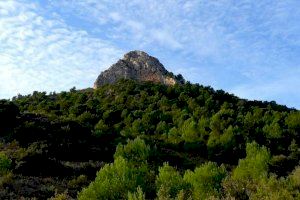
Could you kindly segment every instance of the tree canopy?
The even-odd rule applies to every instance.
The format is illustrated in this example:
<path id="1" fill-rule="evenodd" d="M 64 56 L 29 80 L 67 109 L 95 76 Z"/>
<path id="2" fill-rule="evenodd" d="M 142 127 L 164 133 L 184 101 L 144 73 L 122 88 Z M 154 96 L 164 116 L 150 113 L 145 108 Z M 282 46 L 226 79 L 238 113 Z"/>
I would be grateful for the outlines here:
<path id="1" fill-rule="evenodd" d="M 77 90 L 73 88 L 68 92 L 54 93 L 36 92 L 25 96 L 19 95 L 11 100 L 0 100 L 0 199 L 34 198 L 43 199 L 52 198 L 67 199 L 187 199 L 299 199 L 300 114 L 298 110 L 279 105 L 274 102 L 248 101 L 222 91 L 187 82 L 186 84 L 170 86 L 145 82 L 141 83 L 130 80 L 121 80 L 113 84 L 103 86 L 97 89 Z"/>

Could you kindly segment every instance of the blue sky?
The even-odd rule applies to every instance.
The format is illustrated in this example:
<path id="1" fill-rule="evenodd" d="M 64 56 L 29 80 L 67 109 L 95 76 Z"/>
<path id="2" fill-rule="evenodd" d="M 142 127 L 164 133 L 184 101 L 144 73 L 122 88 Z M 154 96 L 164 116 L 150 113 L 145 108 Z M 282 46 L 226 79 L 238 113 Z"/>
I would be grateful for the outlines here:
<path id="1" fill-rule="evenodd" d="M 74 86 L 78 88 L 92 87 L 94 81 L 101 71 L 107 68 L 121 57 L 128 51 L 137 49 L 145 51 L 159 59 L 169 71 L 182 74 L 187 80 L 227 91 L 243 98 L 262 100 L 274 100 L 279 103 L 300 109 L 300 0 L 264 0 L 260 1 L 246 0 L 146 0 L 37 0 L 0 0 L 0 98 L 10 98 L 18 94 L 28 94 L 35 90 L 40 91 L 58 91 L 67 90 Z"/>

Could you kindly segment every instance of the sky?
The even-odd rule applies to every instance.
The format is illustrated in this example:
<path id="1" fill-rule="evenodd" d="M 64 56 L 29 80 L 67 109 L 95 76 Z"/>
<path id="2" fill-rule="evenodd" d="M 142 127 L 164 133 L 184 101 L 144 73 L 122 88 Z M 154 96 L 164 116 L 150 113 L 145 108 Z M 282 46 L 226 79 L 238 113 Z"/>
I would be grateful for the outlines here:
<path id="1" fill-rule="evenodd" d="M 294 0 L 185 0 L 80 0 L 0 0 L 0 98 L 11 98 L 19 94 L 25 95 L 37 91 L 67 91 L 74 86 L 78 89 L 92 87 L 95 80 L 100 73 L 114 63 L 130 50 L 142 50 L 159 59 L 166 69 L 176 74 L 180 73 L 190 82 L 225 90 L 242 98 L 272 101 L 292 107 L 300 109 L 300 0 Z"/>

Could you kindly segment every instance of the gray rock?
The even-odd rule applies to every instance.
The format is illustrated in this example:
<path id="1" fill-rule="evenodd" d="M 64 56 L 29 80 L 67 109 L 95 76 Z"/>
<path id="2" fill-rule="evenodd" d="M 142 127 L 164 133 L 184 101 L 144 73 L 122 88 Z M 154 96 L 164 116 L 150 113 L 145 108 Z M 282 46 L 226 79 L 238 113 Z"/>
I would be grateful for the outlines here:
<path id="1" fill-rule="evenodd" d="M 110 84 L 115 82 L 121 79 L 131 79 L 143 82 L 148 81 L 157 83 L 161 83 L 166 85 L 183 84 L 185 81 L 181 75 L 175 76 L 171 73 L 167 71 L 164 67 L 159 61 L 159 60 L 154 57 L 150 56 L 146 53 L 142 51 L 130 51 L 121 59 L 117 63 L 113 64 L 110 68 L 104 71 L 99 75 L 94 84 L 94 89 L 105 84 Z"/>

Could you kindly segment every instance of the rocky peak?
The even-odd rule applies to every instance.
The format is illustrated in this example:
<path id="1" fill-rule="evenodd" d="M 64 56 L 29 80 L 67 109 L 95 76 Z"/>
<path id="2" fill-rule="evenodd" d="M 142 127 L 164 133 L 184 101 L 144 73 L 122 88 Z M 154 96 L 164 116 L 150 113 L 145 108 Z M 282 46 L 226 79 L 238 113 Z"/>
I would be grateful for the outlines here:
<path id="1" fill-rule="evenodd" d="M 171 73 L 167 71 L 157 58 L 153 57 L 142 51 L 130 51 L 124 55 L 124 57 L 114 64 L 108 69 L 102 72 L 98 77 L 94 84 L 94 89 L 102 85 L 107 84 L 113 83 L 120 79 L 131 79 L 139 81 L 149 81 L 157 83 L 160 83 L 168 85 L 173 85 L 177 83 L 181 84 L 185 82 L 181 75 L 175 76 Z"/>

